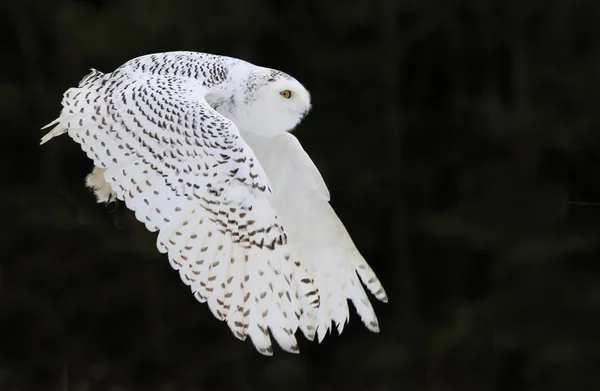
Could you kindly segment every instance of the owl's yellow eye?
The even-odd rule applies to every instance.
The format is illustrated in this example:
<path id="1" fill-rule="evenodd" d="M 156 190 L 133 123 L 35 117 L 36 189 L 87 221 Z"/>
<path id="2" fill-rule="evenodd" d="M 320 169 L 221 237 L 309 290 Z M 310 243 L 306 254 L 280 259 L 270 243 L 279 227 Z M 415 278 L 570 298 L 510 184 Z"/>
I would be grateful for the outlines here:
<path id="1" fill-rule="evenodd" d="M 280 95 L 286 99 L 292 98 L 291 97 L 292 94 L 290 90 L 284 90 L 280 92 Z"/>

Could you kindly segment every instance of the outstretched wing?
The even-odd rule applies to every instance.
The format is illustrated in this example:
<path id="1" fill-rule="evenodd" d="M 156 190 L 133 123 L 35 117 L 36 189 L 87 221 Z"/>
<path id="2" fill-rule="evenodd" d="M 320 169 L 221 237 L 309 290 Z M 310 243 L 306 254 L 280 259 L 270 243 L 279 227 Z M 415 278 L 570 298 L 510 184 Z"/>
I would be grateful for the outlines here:
<path id="1" fill-rule="evenodd" d="M 270 178 L 274 193 L 272 203 L 285 227 L 294 253 L 307 262 L 309 273 L 314 276 L 322 300 L 319 309 L 310 309 L 308 318 L 317 318 L 318 337 L 321 342 L 334 321 L 340 334 L 350 316 L 347 301 L 351 300 L 363 322 L 371 331 L 378 332 L 379 328 L 375 313 L 361 284 L 360 279 L 377 299 L 387 302 L 387 296 L 378 278 L 356 248 L 347 231 L 329 203 L 329 192 L 318 170 L 295 137 L 288 132 L 274 138 L 266 139 L 243 134 L 244 138 L 252 148 Z"/>
<path id="2" fill-rule="evenodd" d="M 298 352 L 294 334 L 299 326 L 308 339 L 314 338 L 315 321 L 299 320 L 308 309 L 319 306 L 319 294 L 306 266 L 292 256 L 284 229 L 270 203 L 271 192 L 267 176 L 250 148 L 240 136 L 235 125 L 212 109 L 203 98 L 207 90 L 198 80 L 167 75 L 150 75 L 139 72 L 115 76 L 94 71 L 81 82 L 78 88 L 71 88 L 64 95 L 62 112 L 57 125 L 42 141 L 67 131 L 99 168 L 106 169 L 103 176 L 117 195 L 151 231 L 159 231 L 157 243 L 159 251 L 168 253 L 169 262 L 180 274 L 183 281 L 190 286 L 197 299 L 208 304 L 215 317 L 226 321 L 235 336 L 243 340 L 249 335 L 257 349 L 264 354 L 272 354 L 269 330 L 285 351 Z"/>

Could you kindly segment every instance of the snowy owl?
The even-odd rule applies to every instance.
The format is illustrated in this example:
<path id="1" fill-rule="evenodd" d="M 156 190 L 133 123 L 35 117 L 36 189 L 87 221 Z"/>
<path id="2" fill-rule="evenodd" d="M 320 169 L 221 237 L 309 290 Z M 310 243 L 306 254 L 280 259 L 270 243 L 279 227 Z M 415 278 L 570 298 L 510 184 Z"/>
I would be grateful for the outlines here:
<path id="1" fill-rule="evenodd" d="M 380 282 L 356 248 L 345 228 L 329 204 L 329 192 L 318 170 L 291 131 L 307 114 L 311 108 L 309 92 L 296 79 L 280 71 L 254 65 L 236 58 L 191 52 L 169 52 L 142 56 L 129 61 L 111 73 L 103 73 L 93 69 L 78 85 L 64 92 L 60 117 L 45 127 L 56 126 L 40 140 L 42 144 L 65 132 L 80 145 L 94 164 L 93 172 L 86 178 L 86 185 L 93 190 L 99 203 L 120 199 L 151 232 L 158 231 L 157 246 L 200 302 L 206 302 L 216 318 L 227 323 L 233 334 L 242 341 L 249 336 L 258 352 L 272 355 L 271 335 L 286 352 L 299 352 L 295 333 L 299 328 L 307 339 L 321 342 L 334 323 L 340 334 L 349 319 L 348 299 L 352 302 L 366 327 L 373 332 L 379 332 L 377 318 L 362 285 L 361 280 L 377 299 L 386 302 L 387 296 Z"/>

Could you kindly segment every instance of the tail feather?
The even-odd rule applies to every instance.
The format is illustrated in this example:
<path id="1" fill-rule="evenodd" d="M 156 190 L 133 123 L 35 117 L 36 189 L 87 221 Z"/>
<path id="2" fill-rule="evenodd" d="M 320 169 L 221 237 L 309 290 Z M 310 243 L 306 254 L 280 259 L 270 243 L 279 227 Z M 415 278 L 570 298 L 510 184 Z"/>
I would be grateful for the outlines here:
<path id="1" fill-rule="evenodd" d="M 44 144 L 54 137 L 59 136 L 67 132 L 67 128 L 61 125 L 60 122 L 61 118 L 58 118 L 46 125 L 42 128 L 40 129 L 45 129 L 51 126 L 58 124 L 58 125 L 41 138 L 40 145 Z"/>

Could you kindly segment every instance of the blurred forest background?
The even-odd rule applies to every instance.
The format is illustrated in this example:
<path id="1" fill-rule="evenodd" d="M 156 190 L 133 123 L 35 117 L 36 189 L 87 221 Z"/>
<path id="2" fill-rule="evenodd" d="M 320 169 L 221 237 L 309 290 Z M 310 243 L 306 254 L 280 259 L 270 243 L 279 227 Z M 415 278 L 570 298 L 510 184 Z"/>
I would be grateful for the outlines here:
<path id="1" fill-rule="evenodd" d="M 569 202 L 600 202 L 600 1 L 297 0 L 221 1 L 159 0 L 1 0 L 0 5 L 0 124 L 3 136 L 0 158 L 6 175 L 0 197 L 2 220 L 0 271 L 0 391 L 260 390 L 598 390 L 600 350 L 599 282 L 600 206 Z M 292 74 L 312 92 L 313 110 L 295 133 L 320 169 L 332 192 L 332 203 L 358 247 L 380 277 L 391 299 L 387 305 L 373 300 L 382 331 L 372 335 L 353 313 L 344 334 L 328 336 L 321 345 L 302 340 L 298 357 L 276 350 L 273 358 L 259 356 L 249 341 L 240 342 L 197 301 L 155 247 L 155 239 L 122 204 L 116 209 L 96 204 L 82 183 L 92 164 L 67 135 L 40 147 L 41 127 L 58 116 L 62 92 L 76 84 L 92 67 L 108 73 L 134 56 L 171 50 L 190 50 L 235 56 Z"/>

